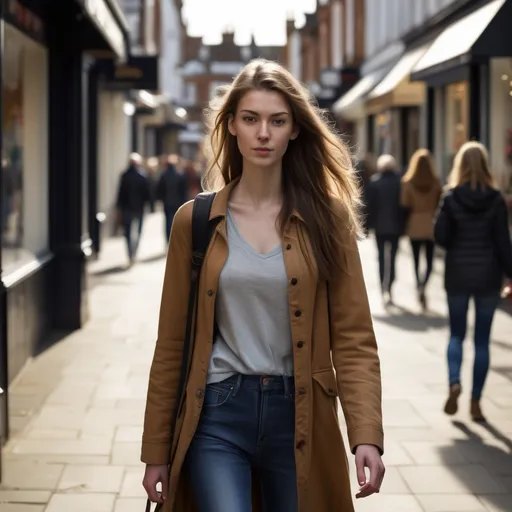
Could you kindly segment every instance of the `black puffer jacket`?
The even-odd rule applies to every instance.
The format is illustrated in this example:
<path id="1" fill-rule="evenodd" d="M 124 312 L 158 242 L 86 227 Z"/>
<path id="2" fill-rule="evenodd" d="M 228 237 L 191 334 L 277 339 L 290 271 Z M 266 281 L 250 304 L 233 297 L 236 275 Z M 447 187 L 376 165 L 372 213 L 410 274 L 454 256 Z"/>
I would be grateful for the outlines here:
<path id="1" fill-rule="evenodd" d="M 512 279 L 512 249 L 509 230 L 507 208 L 501 193 L 494 189 L 480 189 L 472 190 L 469 185 L 463 185 L 450 190 L 444 197 L 435 223 L 434 234 L 436 242 L 446 249 L 445 268 L 445 287 L 448 293 L 454 294 L 461 293 L 482 294 L 499 292 L 504 275 Z"/>

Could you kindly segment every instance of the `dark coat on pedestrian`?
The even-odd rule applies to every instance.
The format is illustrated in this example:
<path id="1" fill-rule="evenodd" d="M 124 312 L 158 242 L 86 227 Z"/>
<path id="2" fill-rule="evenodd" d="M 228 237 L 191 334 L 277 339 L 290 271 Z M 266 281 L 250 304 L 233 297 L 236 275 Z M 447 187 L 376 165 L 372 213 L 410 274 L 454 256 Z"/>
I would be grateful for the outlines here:
<path id="1" fill-rule="evenodd" d="M 151 194 L 150 189 L 150 185 L 146 175 L 145 171 L 135 165 L 130 165 L 125 172 L 121 175 L 119 185 L 116 204 L 117 208 L 120 212 L 129 212 L 138 215 L 142 214 L 147 203 L 149 203 Z"/>
<path id="2" fill-rule="evenodd" d="M 390 170 L 385 170 L 374 175 L 371 180 L 368 189 L 368 224 L 369 228 L 374 230 L 376 235 L 381 236 L 400 236 L 404 233 L 405 215 L 405 210 L 401 205 L 400 199 L 401 189 L 401 177 L 398 172 Z"/>
<path id="3" fill-rule="evenodd" d="M 446 249 L 445 262 L 445 288 L 449 294 L 498 294 L 505 274 L 512 279 L 512 252 L 507 209 L 503 196 L 498 190 L 491 188 L 471 188 L 470 184 L 464 184 L 448 191 L 443 198 L 434 229 L 435 241 Z"/>
<path id="4" fill-rule="evenodd" d="M 347 459 L 338 419 L 338 397 L 341 402 L 348 428 L 348 442 L 352 453 L 359 444 L 372 444 L 383 450 L 380 364 L 356 238 L 348 228 L 348 216 L 339 202 L 334 206 L 347 221 L 339 223 L 339 231 L 333 235 L 341 237 L 345 250 L 339 256 L 343 262 L 344 271 L 328 285 L 319 277 L 304 221 L 296 209 L 285 223 L 283 242 L 285 265 L 290 285 L 288 296 L 294 349 L 295 409 L 296 465 L 299 502 L 298 512 L 354 512 Z M 204 261 L 198 292 L 198 319 L 190 372 L 183 409 L 179 414 L 174 438 L 170 438 L 171 421 L 176 401 L 184 339 L 190 281 L 192 232 L 191 224 L 193 202 L 187 203 L 176 215 L 171 237 L 164 280 L 158 335 L 149 383 L 142 444 L 142 461 L 148 464 L 170 464 L 169 496 L 164 506 L 164 512 L 196 512 L 183 467 L 184 460 L 200 418 L 214 333 L 215 298 L 220 274 L 228 256 L 226 215 L 230 193 L 236 183 L 236 179 L 222 189 L 214 199 L 210 218 L 219 220 Z M 257 512 L 262 509 L 255 502 L 253 510 Z M 257 473 L 252 481 L 257 485 Z"/>
<path id="5" fill-rule="evenodd" d="M 162 171 L 159 181 L 157 185 L 156 194 L 157 199 L 161 201 L 166 209 L 171 212 L 176 212 L 188 199 L 188 182 L 186 174 L 179 173 L 175 166 L 170 164 Z"/>

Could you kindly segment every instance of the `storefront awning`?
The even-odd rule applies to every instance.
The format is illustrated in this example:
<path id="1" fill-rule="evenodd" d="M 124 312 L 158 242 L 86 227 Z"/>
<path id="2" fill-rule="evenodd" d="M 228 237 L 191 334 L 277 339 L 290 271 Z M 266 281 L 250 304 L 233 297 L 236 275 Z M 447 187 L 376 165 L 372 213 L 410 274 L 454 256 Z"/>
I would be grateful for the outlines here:
<path id="1" fill-rule="evenodd" d="M 159 89 L 159 55 L 145 55 L 137 56 L 129 55 L 126 63 L 117 63 L 110 60 L 106 60 L 102 63 L 104 73 L 105 87 L 111 90 L 144 90 L 155 91 Z"/>
<path id="2" fill-rule="evenodd" d="M 412 69 L 423 56 L 428 49 L 430 45 L 423 45 L 423 46 L 407 51 L 377 86 L 369 93 L 366 108 L 369 113 L 377 113 L 387 108 L 398 106 L 416 106 L 424 103 L 425 95 L 425 85 L 420 82 L 411 82 L 409 78 Z"/>
<path id="3" fill-rule="evenodd" d="M 365 101 L 368 94 L 382 78 L 389 68 L 388 69 L 380 70 L 372 72 L 362 78 L 345 94 L 334 103 L 333 108 L 334 114 L 349 120 L 356 120 L 364 117 L 366 112 L 365 109 Z"/>
<path id="4" fill-rule="evenodd" d="M 128 26 L 122 10 L 117 3 L 117 0 L 76 0 L 88 17 L 93 23 L 98 31 L 119 60 L 124 61 L 127 57 L 127 36 Z"/>
<path id="5" fill-rule="evenodd" d="M 512 38 L 509 33 L 510 16 L 512 12 L 512 2 L 505 0 L 493 0 L 447 27 L 435 40 L 423 57 L 419 60 L 412 70 L 411 80 L 425 80 L 431 76 L 459 66 L 468 64 L 473 58 L 484 57 L 497 57 L 511 55 L 512 45 Z"/>

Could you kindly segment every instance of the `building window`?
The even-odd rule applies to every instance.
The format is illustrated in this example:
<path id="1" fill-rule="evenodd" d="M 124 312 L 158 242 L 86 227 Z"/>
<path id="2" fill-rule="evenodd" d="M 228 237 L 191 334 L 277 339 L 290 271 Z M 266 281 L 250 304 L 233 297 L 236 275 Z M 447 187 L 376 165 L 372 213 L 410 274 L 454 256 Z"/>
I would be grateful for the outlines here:
<path id="1" fill-rule="evenodd" d="M 512 58 L 501 58 L 491 60 L 491 82 L 490 109 L 492 113 L 490 117 L 491 129 L 490 146 L 489 150 L 492 170 L 500 187 L 506 194 L 512 206 Z"/>
<path id="2" fill-rule="evenodd" d="M 29 261 L 48 248 L 48 112 L 47 108 L 48 98 L 47 82 L 48 78 L 47 53 L 44 48 L 26 37 L 20 32 L 6 24 L 4 45 L 2 97 L 3 102 L 2 137 L 2 170 L 3 174 L 2 207 L 2 255 L 4 275 L 19 265 Z"/>
<path id="3" fill-rule="evenodd" d="M 450 84 L 446 88 L 446 103 L 445 108 L 446 124 L 446 137 L 445 158 L 443 164 L 445 176 L 449 172 L 452 166 L 453 160 L 460 147 L 468 140 L 468 115 L 469 111 L 468 96 L 468 83 L 465 81 Z"/>

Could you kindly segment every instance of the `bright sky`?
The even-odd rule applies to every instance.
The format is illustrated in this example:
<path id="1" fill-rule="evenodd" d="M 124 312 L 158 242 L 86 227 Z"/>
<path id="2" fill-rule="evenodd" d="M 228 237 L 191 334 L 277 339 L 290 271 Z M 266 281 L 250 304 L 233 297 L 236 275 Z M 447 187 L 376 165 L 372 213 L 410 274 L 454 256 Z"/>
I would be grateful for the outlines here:
<path id="1" fill-rule="evenodd" d="M 235 42 L 239 45 L 246 45 L 250 43 L 251 33 L 254 33 L 256 44 L 261 46 L 284 45 L 286 41 L 286 19 L 293 16 L 298 26 L 304 24 L 304 13 L 315 12 L 317 0 L 184 0 L 182 16 L 187 26 L 187 31 L 190 36 L 203 36 L 205 44 L 216 44 L 220 43 L 222 33 L 227 27 L 235 30 Z"/>

